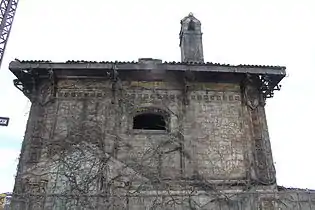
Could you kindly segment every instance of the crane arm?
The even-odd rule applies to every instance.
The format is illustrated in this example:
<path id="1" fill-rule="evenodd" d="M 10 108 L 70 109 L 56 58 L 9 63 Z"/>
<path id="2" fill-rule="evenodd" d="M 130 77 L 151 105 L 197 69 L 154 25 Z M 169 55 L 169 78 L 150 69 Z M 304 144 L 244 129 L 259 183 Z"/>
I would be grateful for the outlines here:
<path id="1" fill-rule="evenodd" d="M 9 36 L 12 25 L 19 0 L 1 0 L 0 9 L 0 68 L 2 63 L 2 62 L 6 46 Z"/>

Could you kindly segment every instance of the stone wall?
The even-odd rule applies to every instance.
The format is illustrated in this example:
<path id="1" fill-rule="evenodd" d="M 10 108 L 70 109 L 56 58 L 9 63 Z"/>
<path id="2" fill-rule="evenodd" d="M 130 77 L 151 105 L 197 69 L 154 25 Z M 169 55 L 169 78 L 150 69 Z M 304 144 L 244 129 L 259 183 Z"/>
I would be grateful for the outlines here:
<path id="1" fill-rule="evenodd" d="M 27 138 L 32 142 L 28 147 L 40 148 L 43 144 L 50 145 L 42 148 L 40 154 L 33 155 L 30 148 L 28 158 L 33 158 L 36 163 L 43 153 L 47 157 L 63 150 L 66 145 L 70 146 L 73 142 L 85 141 L 97 144 L 101 141 L 106 147 L 106 151 L 110 152 L 114 146 L 116 137 L 126 144 L 120 148 L 116 158 L 130 160 L 130 155 L 140 154 L 141 149 L 146 150 L 150 147 L 157 147 L 161 144 L 168 144 L 164 150 L 169 150 L 170 148 L 183 147 L 184 151 L 176 151 L 168 155 L 169 164 L 162 163 L 168 170 L 173 169 L 171 174 L 165 176 L 192 176 L 198 173 L 206 179 L 222 180 L 227 179 L 245 179 L 249 168 L 248 159 L 251 152 L 249 131 L 246 121 L 246 114 L 239 85 L 228 84 L 200 83 L 191 84 L 193 89 L 186 94 L 190 102 L 186 105 L 183 104 L 183 90 L 179 83 L 151 82 L 122 82 L 116 91 L 112 91 L 112 84 L 108 81 L 76 80 L 60 80 L 57 86 L 56 100 L 44 105 L 33 104 L 33 108 L 37 114 L 29 117 L 38 123 L 36 136 L 32 129 L 27 130 L 28 137 L 32 132 L 32 137 Z M 140 132 L 132 130 L 132 120 L 138 110 L 150 107 L 168 112 L 170 117 L 169 132 L 164 133 L 151 131 Z M 40 147 L 36 145 L 35 140 L 42 142 Z M 42 98 L 42 103 L 48 100 Z"/>
<path id="2" fill-rule="evenodd" d="M 253 177 L 252 172 L 257 173 L 255 163 L 256 159 L 253 143 L 253 130 L 252 116 L 248 107 L 244 104 L 243 95 L 240 85 L 229 83 L 201 83 L 193 82 L 189 84 L 190 88 L 185 92 L 182 83 L 175 80 L 168 82 L 122 81 L 116 83 L 106 80 L 80 79 L 64 79 L 58 81 L 54 90 L 47 83 L 43 82 L 34 98 L 22 151 L 15 192 L 23 193 L 36 188 L 35 192 L 66 193 L 74 192 L 67 180 L 75 175 L 71 170 L 82 170 L 75 165 L 82 165 L 87 177 L 91 174 L 101 172 L 102 176 L 97 177 L 84 188 L 86 193 L 104 193 L 100 188 L 100 184 L 107 178 L 113 179 L 114 175 L 103 174 L 106 168 L 110 167 L 112 173 L 119 177 L 118 186 L 128 183 L 135 188 L 141 186 L 141 192 L 145 189 L 154 190 L 183 190 L 187 188 L 199 189 L 210 183 L 216 183 L 225 184 L 229 187 L 236 184 L 248 181 Z M 136 130 L 132 128 L 133 117 L 138 113 L 144 111 L 159 111 L 165 113 L 168 117 L 168 131 Z M 86 154 L 92 154 L 92 162 L 81 163 Z M 67 191 L 56 191 L 56 186 Z M 26 181 L 33 185 L 20 184 Z M 266 118 L 264 115 L 259 115 L 260 119 Z M 50 205 L 53 200 L 47 201 Z M 269 141 L 268 135 L 265 141 Z M 119 174 L 124 171 L 123 175 Z"/>
<path id="3" fill-rule="evenodd" d="M 190 103 L 184 109 L 184 131 L 185 147 L 190 149 L 192 154 L 192 160 L 187 162 L 187 169 L 190 173 L 199 172 L 205 179 L 226 180 L 231 180 L 245 179 L 246 175 L 246 166 L 244 162 L 244 152 L 248 152 L 248 148 L 245 147 L 247 139 L 243 135 L 244 131 L 242 127 L 243 120 L 240 88 L 235 85 L 228 85 L 225 90 L 220 88 L 220 83 L 216 86 L 198 90 L 192 90 L 189 94 Z"/>
<path id="4" fill-rule="evenodd" d="M 125 150 L 121 146 L 117 155 L 119 159 L 131 160 L 131 156 L 139 155 L 150 147 L 155 148 L 162 144 L 169 144 L 159 152 L 180 146 L 184 147 L 186 156 L 177 150 L 166 156 L 170 164 L 162 163 L 166 170 L 172 169 L 172 174 L 166 175 L 180 177 L 182 172 L 186 176 L 192 176 L 197 173 L 207 179 L 215 179 L 220 180 L 229 179 L 245 179 L 246 173 L 246 167 L 243 153 L 247 153 L 249 148 L 245 148 L 248 140 L 244 134 L 243 112 L 240 89 L 237 85 L 225 84 L 193 84 L 193 91 L 188 93 L 189 105 L 183 105 L 183 92 L 180 85 L 161 82 L 123 82 L 120 88 L 114 93 L 111 88 L 111 84 L 107 82 L 71 81 L 60 81 L 57 94 L 58 111 L 53 138 L 60 139 L 70 135 L 72 126 L 77 127 L 85 126 L 85 132 L 97 132 L 102 135 L 119 136 L 124 144 L 131 146 Z M 170 133 L 164 133 L 151 131 L 137 132 L 132 129 L 132 120 L 137 111 L 148 107 L 152 107 L 165 111 L 170 114 Z M 103 143 L 107 145 L 110 152 L 114 140 L 107 136 Z"/>

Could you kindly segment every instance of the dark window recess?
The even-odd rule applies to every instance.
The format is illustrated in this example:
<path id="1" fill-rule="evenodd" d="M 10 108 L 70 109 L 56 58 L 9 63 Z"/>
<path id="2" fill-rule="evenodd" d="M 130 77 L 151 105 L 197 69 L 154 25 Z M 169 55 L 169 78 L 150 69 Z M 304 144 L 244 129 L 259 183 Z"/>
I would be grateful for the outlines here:
<path id="1" fill-rule="evenodd" d="M 137 129 L 152 130 L 166 130 L 166 123 L 163 116 L 156 114 L 142 114 L 135 116 L 133 120 L 133 129 Z"/>
<path id="2" fill-rule="evenodd" d="M 188 31 L 194 31 L 195 29 L 195 23 L 191 20 L 188 25 Z"/>

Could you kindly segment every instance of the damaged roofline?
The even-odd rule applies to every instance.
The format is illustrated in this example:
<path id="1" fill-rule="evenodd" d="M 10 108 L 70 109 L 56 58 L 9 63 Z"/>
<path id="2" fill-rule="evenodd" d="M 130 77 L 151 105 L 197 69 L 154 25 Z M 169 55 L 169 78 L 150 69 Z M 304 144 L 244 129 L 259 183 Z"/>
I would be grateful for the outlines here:
<path id="1" fill-rule="evenodd" d="M 116 69 L 117 70 L 153 70 L 176 71 L 186 71 L 207 72 L 238 73 L 259 74 L 280 75 L 284 77 L 286 74 L 285 67 L 273 66 L 264 66 L 242 65 L 234 66 L 230 65 L 207 63 L 153 63 L 140 63 L 134 62 L 134 63 L 109 62 L 105 63 L 105 62 L 98 63 L 94 62 L 80 62 L 71 63 L 73 62 L 62 63 L 40 62 L 26 62 L 12 61 L 9 66 L 9 69 L 13 72 L 17 71 L 34 69 L 41 70 L 53 69 L 56 70 L 108 70 Z"/>
<path id="2" fill-rule="evenodd" d="M 168 73 L 178 73 L 185 77 L 187 72 L 192 72 L 196 77 L 198 74 L 199 81 L 224 81 L 228 80 L 232 77 L 240 79 L 251 75 L 256 77 L 265 98 L 272 98 L 274 90 L 280 90 L 279 82 L 286 76 L 285 67 L 259 66 L 242 65 L 236 66 L 207 63 L 168 63 L 156 62 L 156 60 L 147 60 L 143 62 L 124 63 L 120 62 L 103 62 L 99 63 L 95 62 L 69 62 L 63 63 L 41 62 L 28 62 L 12 61 L 9 66 L 10 71 L 18 78 L 14 80 L 14 85 L 24 93 L 28 98 L 31 93 L 34 86 L 41 78 L 53 78 L 54 80 L 58 78 L 95 78 L 108 78 L 111 74 L 113 77 L 116 73 L 121 72 L 121 75 L 129 76 L 134 75 L 134 79 L 143 80 L 163 80 L 167 78 Z"/>

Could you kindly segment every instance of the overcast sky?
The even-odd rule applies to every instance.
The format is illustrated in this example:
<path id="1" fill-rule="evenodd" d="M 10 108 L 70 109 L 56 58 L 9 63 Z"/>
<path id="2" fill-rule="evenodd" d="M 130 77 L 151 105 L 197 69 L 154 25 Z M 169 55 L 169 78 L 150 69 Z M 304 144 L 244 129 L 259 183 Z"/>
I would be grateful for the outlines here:
<path id="1" fill-rule="evenodd" d="M 315 3 L 311 0 L 266 0 L 262 1 L 254 0 L 154 0 L 111 0 L 20 0 L 4 60 L 0 72 L 0 115 L 12 118 L 9 127 L 0 127 L 0 192 L 12 191 L 17 164 L 17 160 L 23 138 L 30 102 L 13 85 L 14 76 L 8 71 L 8 65 L 14 58 L 57 61 L 76 60 L 119 60 L 126 61 L 136 60 L 140 57 L 150 57 L 170 61 L 180 61 L 179 37 L 180 20 L 191 11 L 202 23 L 204 53 L 205 61 L 236 64 L 285 65 L 288 75 L 282 82 L 282 90 L 275 93 L 275 97 L 267 101 L 267 116 L 277 176 L 278 184 L 290 187 L 311 188 L 315 189 L 314 151 L 315 147 L 314 127 L 315 111 Z"/>

